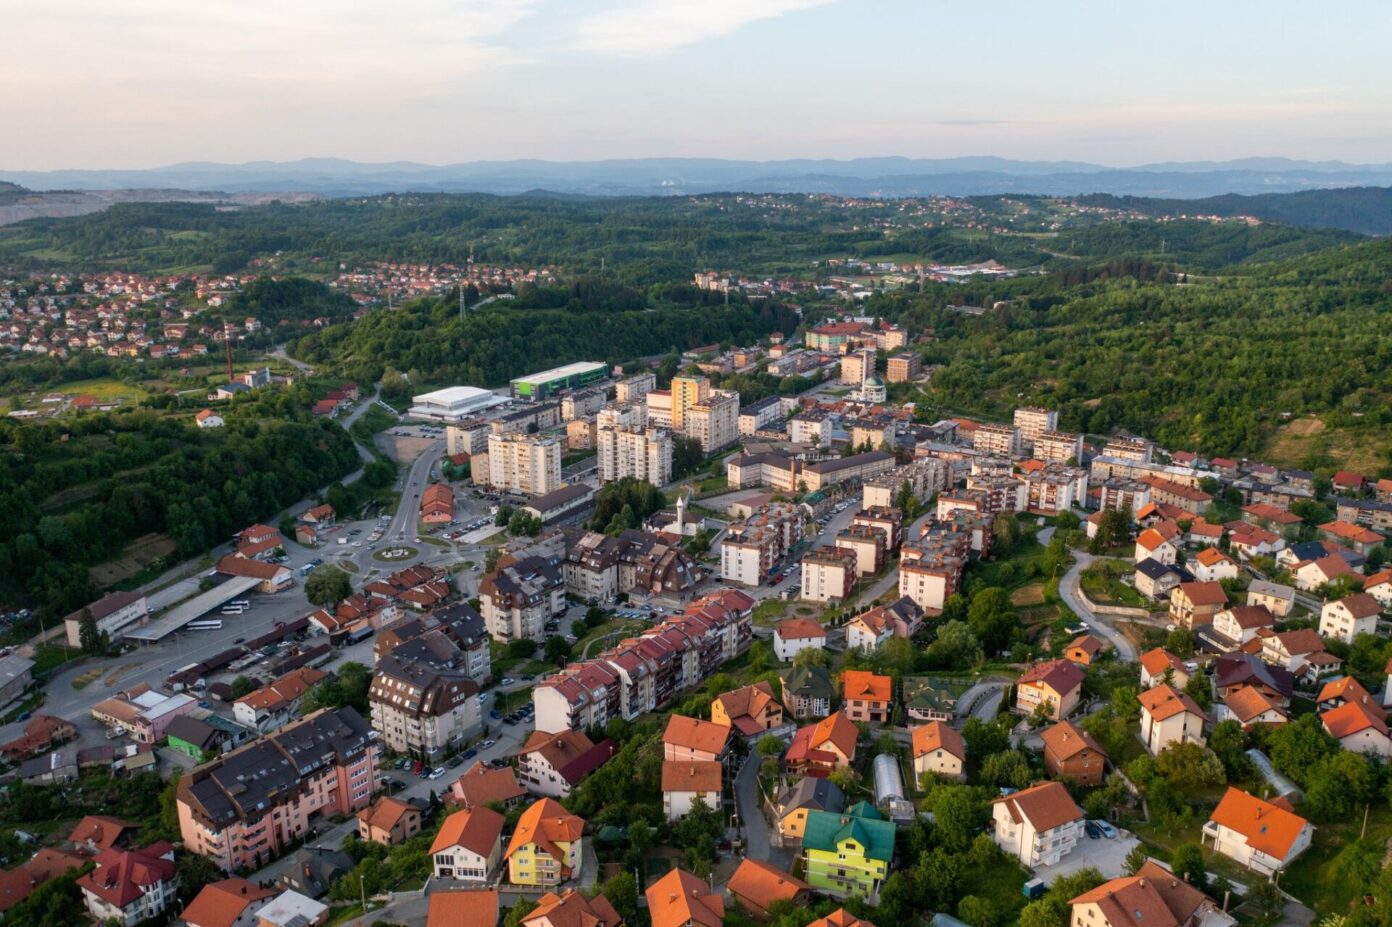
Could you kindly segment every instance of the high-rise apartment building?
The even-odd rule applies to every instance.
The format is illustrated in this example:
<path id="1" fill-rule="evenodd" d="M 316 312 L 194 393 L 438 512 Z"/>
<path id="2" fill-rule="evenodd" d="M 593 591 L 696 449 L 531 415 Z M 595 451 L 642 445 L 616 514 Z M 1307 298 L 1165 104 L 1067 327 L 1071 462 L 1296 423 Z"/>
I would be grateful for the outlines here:
<path id="1" fill-rule="evenodd" d="M 488 443 L 489 484 L 496 489 L 514 491 L 531 495 L 543 495 L 561 488 L 561 461 L 563 453 L 563 440 L 558 436 L 517 433 L 490 435 Z"/>
<path id="2" fill-rule="evenodd" d="M 602 482 L 611 482 L 631 476 L 660 487 L 671 481 L 673 442 L 671 433 L 665 429 L 617 426 L 604 426 L 597 431 L 598 473 Z"/>

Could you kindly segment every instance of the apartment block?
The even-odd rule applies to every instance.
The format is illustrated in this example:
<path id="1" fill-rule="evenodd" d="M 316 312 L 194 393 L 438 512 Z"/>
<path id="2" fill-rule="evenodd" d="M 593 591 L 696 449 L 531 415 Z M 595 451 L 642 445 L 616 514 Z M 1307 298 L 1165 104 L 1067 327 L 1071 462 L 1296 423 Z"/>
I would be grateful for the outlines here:
<path id="1" fill-rule="evenodd" d="M 862 525 L 853 525 L 837 533 L 835 540 L 835 547 L 853 552 L 856 559 L 856 571 L 858 576 L 869 576 L 879 572 L 884 564 L 886 556 L 885 536 L 873 527 Z"/>
<path id="2" fill-rule="evenodd" d="M 1104 447 L 1102 456 L 1135 463 L 1150 464 L 1153 459 L 1153 443 L 1143 439 L 1123 436 L 1118 436 L 1109 440 Z"/>
<path id="3" fill-rule="evenodd" d="M 751 436 L 763 429 L 780 422 L 784 419 L 783 402 L 778 396 L 771 396 L 741 408 L 738 418 L 738 433 L 742 436 Z"/>
<path id="4" fill-rule="evenodd" d="M 760 585 L 775 566 L 803 536 L 802 516 L 791 503 L 770 503 L 744 520 L 731 525 L 721 543 L 721 580 L 751 587 Z"/>
<path id="5" fill-rule="evenodd" d="M 914 380 L 921 376 L 923 371 L 922 361 L 919 355 L 912 353 L 904 353 L 888 357 L 886 377 L 889 382 L 906 382 Z"/>
<path id="6" fill-rule="evenodd" d="M 459 747 L 482 730 L 481 707 L 478 698 L 480 686 L 463 671 L 438 669 L 428 664 L 390 655 L 377 659 L 368 695 L 373 728 L 391 750 L 434 762 Z"/>
<path id="7" fill-rule="evenodd" d="M 801 599 L 821 602 L 844 601 L 849 595 L 857 578 L 859 562 L 856 551 L 838 547 L 822 547 L 808 552 L 801 558 Z"/>
<path id="8" fill-rule="evenodd" d="M 691 407 L 709 398 L 712 392 L 709 378 L 703 377 L 677 376 L 671 382 L 670 394 L 671 426 L 674 430 L 684 433 L 689 433 L 686 424 L 686 414 Z"/>
<path id="9" fill-rule="evenodd" d="M 1032 448 L 1039 437 L 1045 433 L 1055 432 L 1058 427 L 1058 411 L 1036 407 L 1023 407 L 1015 409 L 1013 416 L 1013 425 L 1019 429 L 1021 441 L 1025 448 Z"/>
<path id="10" fill-rule="evenodd" d="M 602 482 L 613 482 L 629 476 L 661 487 L 671 481 L 673 442 L 671 433 L 666 429 L 616 426 L 606 426 L 598 429 L 596 442 L 598 449 L 598 475 Z"/>
<path id="11" fill-rule="evenodd" d="M 543 640 L 545 623 L 565 610 L 565 583 L 559 565 L 539 556 L 531 556 L 502 566 L 483 577 L 479 588 L 480 610 L 491 637 L 504 643 L 518 639 Z"/>
<path id="12" fill-rule="evenodd" d="M 225 872 L 256 869 L 278 856 L 290 842 L 304 839 L 311 828 L 320 824 L 318 817 L 349 815 L 369 805 L 378 787 L 376 769 L 382 750 L 370 726 L 353 708 L 321 709 L 298 722 L 185 773 L 178 783 L 176 802 L 182 840 L 187 850 L 207 857 Z"/>
<path id="13" fill-rule="evenodd" d="M 1046 463 L 1054 462 L 1064 464 L 1072 461 L 1076 464 L 1082 463 L 1083 443 L 1081 434 L 1062 432 L 1055 430 L 1046 430 L 1033 439 L 1033 457 Z"/>
<path id="14" fill-rule="evenodd" d="M 656 388 L 657 382 L 655 374 L 651 372 L 643 372 L 621 380 L 616 386 L 616 401 L 627 403 L 632 402 L 643 402 L 647 394 Z"/>
<path id="15" fill-rule="evenodd" d="M 558 436 L 521 433 L 491 434 L 488 440 L 489 484 L 497 490 L 520 492 L 529 495 L 545 495 L 561 488 L 561 461 L 564 451 L 562 439 Z"/>
<path id="16" fill-rule="evenodd" d="M 1006 457 L 1012 459 L 1021 455 L 1021 431 L 1019 426 L 987 423 L 978 426 L 973 436 L 973 448 L 982 454 Z"/>
<path id="17" fill-rule="evenodd" d="M 705 398 L 689 406 L 684 413 L 684 433 L 699 442 L 703 452 L 708 455 L 735 444 L 738 439 L 739 396 L 737 392 L 727 391 L 714 391 Z"/>
<path id="18" fill-rule="evenodd" d="M 936 458 L 925 458 L 913 462 L 905 466 L 892 469 L 877 476 L 865 480 L 862 493 L 862 506 L 867 509 L 892 507 L 904 484 L 908 483 L 911 492 L 918 500 L 924 500 L 947 488 L 949 480 L 949 468 L 946 462 Z"/>
<path id="19" fill-rule="evenodd" d="M 853 349 L 842 356 L 840 362 L 840 383 L 858 387 L 875 372 L 876 350 L 872 347 Z"/>

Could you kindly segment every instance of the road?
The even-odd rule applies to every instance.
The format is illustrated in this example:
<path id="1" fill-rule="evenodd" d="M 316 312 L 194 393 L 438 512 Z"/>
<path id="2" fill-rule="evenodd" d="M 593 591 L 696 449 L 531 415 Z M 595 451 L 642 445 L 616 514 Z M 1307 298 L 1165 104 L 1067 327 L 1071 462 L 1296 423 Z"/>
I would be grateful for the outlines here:
<path id="1" fill-rule="evenodd" d="M 1120 659 L 1125 662 L 1136 662 L 1138 658 L 1137 648 L 1126 636 L 1107 623 L 1105 619 L 1088 607 L 1080 593 L 1080 574 L 1096 559 L 1084 551 L 1074 551 L 1075 563 L 1060 580 L 1059 593 L 1063 601 L 1090 629 L 1112 645 Z"/>
<path id="2" fill-rule="evenodd" d="M 734 779 L 734 792 L 740 820 L 743 827 L 746 841 L 744 857 L 762 862 L 768 862 L 787 868 L 791 861 L 789 853 L 772 847 L 770 835 L 770 826 L 762 810 L 762 804 L 758 781 L 760 756 L 752 750 Z"/>

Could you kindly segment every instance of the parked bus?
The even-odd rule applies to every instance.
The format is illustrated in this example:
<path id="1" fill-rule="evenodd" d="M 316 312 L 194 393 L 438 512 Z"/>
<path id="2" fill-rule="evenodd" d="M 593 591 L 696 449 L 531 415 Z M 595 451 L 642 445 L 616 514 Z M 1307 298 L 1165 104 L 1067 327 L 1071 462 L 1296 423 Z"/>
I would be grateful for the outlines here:
<path id="1" fill-rule="evenodd" d="M 203 619 L 191 622 L 185 627 L 189 630 L 195 631 L 212 630 L 220 630 L 223 626 L 223 621 L 220 619 Z"/>

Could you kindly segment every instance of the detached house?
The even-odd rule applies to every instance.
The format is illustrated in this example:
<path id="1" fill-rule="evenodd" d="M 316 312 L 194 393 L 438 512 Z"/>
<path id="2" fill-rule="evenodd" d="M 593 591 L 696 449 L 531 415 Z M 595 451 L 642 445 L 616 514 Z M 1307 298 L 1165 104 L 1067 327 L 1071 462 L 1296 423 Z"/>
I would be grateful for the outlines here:
<path id="1" fill-rule="evenodd" d="M 1231 719 L 1238 721 L 1246 730 L 1260 724 L 1274 725 L 1287 723 L 1290 717 L 1280 701 L 1265 694 L 1257 687 L 1247 686 L 1235 689 L 1224 696 L 1220 704 L 1215 708 L 1216 720 L 1221 721 Z"/>
<path id="2" fill-rule="evenodd" d="M 965 780 L 966 746 L 961 734 L 946 723 L 936 721 L 910 729 L 914 774 L 919 779 L 928 774 L 959 780 Z"/>
<path id="3" fill-rule="evenodd" d="M 1319 633 L 1322 637 L 1342 641 L 1350 646 L 1359 634 L 1376 634 L 1381 605 L 1371 594 L 1359 592 L 1324 604 L 1320 615 Z"/>
<path id="4" fill-rule="evenodd" d="M 1076 707 L 1080 699 L 1084 672 L 1068 660 L 1058 659 L 1034 665 L 1020 677 L 1017 684 L 1016 711 L 1022 714 L 1030 715 L 1041 709 L 1046 717 L 1052 720 L 1060 720 L 1068 716 Z"/>
<path id="5" fill-rule="evenodd" d="M 1290 806 L 1284 799 L 1268 802 L 1230 786 L 1202 830 L 1201 839 L 1204 845 L 1254 871 L 1269 877 L 1282 870 L 1310 845 L 1314 828 L 1303 818 L 1293 813 Z"/>
<path id="6" fill-rule="evenodd" d="M 711 718 L 713 723 L 731 728 L 746 738 L 756 738 L 766 731 L 782 726 L 784 719 L 783 706 L 779 703 L 771 685 L 763 681 L 722 694 L 711 702 Z"/>
<path id="7" fill-rule="evenodd" d="M 1392 759 L 1392 739 L 1383 713 L 1362 702 L 1350 701 L 1320 714 L 1321 722 L 1328 733 L 1339 741 L 1343 749 L 1351 752 L 1371 754 L 1382 760 Z"/>
<path id="8" fill-rule="evenodd" d="M 850 720 L 885 724 L 889 723 L 893 705 L 891 677 L 877 675 L 868 671 L 846 670 L 841 675 L 843 712 Z"/>
<path id="9" fill-rule="evenodd" d="M 656 927 L 722 927 L 725 911 L 725 902 L 722 895 L 714 892 L 705 881 L 679 868 L 675 868 L 647 888 L 645 894 L 651 923 Z"/>
<path id="10" fill-rule="evenodd" d="M 1147 559 L 1151 559 L 1163 564 L 1174 565 L 1178 559 L 1179 549 L 1176 542 L 1164 536 L 1161 532 L 1154 528 L 1150 528 L 1141 532 L 1136 541 L 1134 555 L 1138 562 Z"/>
<path id="11" fill-rule="evenodd" d="M 839 787 L 827 779 L 809 776 L 801 779 L 794 785 L 788 787 L 779 793 L 774 804 L 776 823 L 780 836 L 787 840 L 796 840 L 799 844 L 804 833 L 808 814 L 814 811 L 823 811 L 838 814 L 846 807 L 844 794 Z"/>
<path id="12" fill-rule="evenodd" d="M 1215 644 L 1229 651 L 1238 649 L 1256 639 L 1260 631 L 1274 629 L 1275 617 L 1262 605 L 1236 605 L 1224 609 L 1214 616 L 1211 629 Z"/>
<path id="13" fill-rule="evenodd" d="M 1068 779 L 1081 786 L 1093 786 L 1102 784 L 1108 757 L 1093 738 L 1078 726 L 1069 721 L 1062 721 L 1045 729 L 1041 736 L 1044 748 L 1044 763 L 1046 771 L 1055 778 Z"/>
<path id="14" fill-rule="evenodd" d="M 1048 781 L 997 799 L 993 803 L 993 839 L 1003 852 L 1020 860 L 1026 867 L 1033 868 L 1055 864 L 1072 850 L 1084 833 L 1084 815 L 1061 782 Z"/>
<path id="15" fill-rule="evenodd" d="M 1140 693 L 1141 712 L 1140 727 L 1141 737 L 1151 755 L 1157 755 L 1172 744 L 1189 743 L 1204 744 L 1203 725 L 1209 718 L 1191 697 L 1169 685 L 1160 685 Z"/>
<path id="16" fill-rule="evenodd" d="M 1210 624 L 1217 613 L 1228 604 L 1227 595 L 1221 584 L 1214 582 L 1182 582 L 1171 592 L 1169 616 L 1171 621 L 1191 630 L 1199 626 Z"/>
<path id="17" fill-rule="evenodd" d="M 129 850 L 107 849 L 98 853 L 94 860 L 95 868 L 77 880 L 77 886 L 82 893 L 87 910 L 99 922 L 115 920 L 128 927 L 160 915 L 176 902 L 178 877 L 174 861 L 175 848 L 167 842 L 160 842 L 145 848 Z"/>
<path id="18" fill-rule="evenodd" d="M 567 797 L 575 786 L 585 777 L 608 761 L 616 751 L 614 740 L 606 739 L 597 745 L 581 731 L 566 730 L 553 733 L 535 731 L 517 753 L 519 782 L 530 794 L 560 798 Z"/>
<path id="19" fill-rule="evenodd" d="M 1213 900 L 1153 859 L 1147 859 L 1133 876 L 1115 878 L 1070 900 L 1072 911 L 1069 927 L 1200 927 L 1225 927 L 1235 920 L 1223 913 Z"/>
<path id="20" fill-rule="evenodd" d="M 1079 666 L 1089 666 L 1104 652 L 1105 646 L 1101 640 L 1091 634 L 1083 634 L 1072 641 L 1064 651 L 1064 659 Z"/>
<path id="21" fill-rule="evenodd" d="M 790 774 L 802 774 L 810 776 L 826 776 L 838 769 L 849 768 L 854 760 L 859 732 L 855 724 L 842 712 L 836 712 L 816 724 L 797 730 L 785 755 L 785 763 Z"/>
<path id="22" fill-rule="evenodd" d="M 872 895 L 884 881 L 893 858 L 896 826 L 885 819 L 877 809 L 862 801 L 839 815 L 818 811 L 809 814 L 803 839 L 806 880 L 813 887 L 836 896 L 855 894 Z"/>
<path id="23" fill-rule="evenodd" d="M 1170 684 L 1182 689 L 1188 684 L 1190 673 L 1180 659 L 1163 648 L 1155 648 L 1140 655 L 1141 675 L 1141 688 L 1148 688 L 1161 684 Z"/>
<path id="24" fill-rule="evenodd" d="M 773 640 L 775 656 L 781 662 L 792 662 L 796 654 L 806 649 L 824 649 L 827 638 L 825 628 L 819 623 L 809 618 L 793 618 L 781 622 L 775 627 Z"/>
<path id="25" fill-rule="evenodd" d="M 779 673 L 780 677 L 782 700 L 794 718 L 822 717 L 830 714 L 836 695 L 829 669 L 814 665 L 805 667 L 797 666 Z"/>
<path id="26" fill-rule="evenodd" d="M 506 821 L 502 815 L 486 807 L 476 807 L 470 810 L 454 812 L 444 821 L 430 849 L 434 877 L 475 884 L 481 886 L 487 884 L 501 858 L 501 835 Z"/>
<path id="27" fill-rule="evenodd" d="M 1223 579 L 1234 579 L 1238 576 L 1240 568 L 1238 563 L 1220 550 L 1214 547 L 1205 547 L 1187 561 L 1187 568 L 1196 580 L 1203 582 L 1217 582 Z"/>
<path id="28" fill-rule="evenodd" d="M 511 882 L 524 885 L 555 885 L 571 878 L 579 872 L 582 858 L 584 821 L 550 798 L 543 798 L 532 804 L 521 816 L 504 855 L 509 864 L 509 878 Z"/>
<path id="29" fill-rule="evenodd" d="M 770 864 L 751 859 L 743 859 L 726 886 L 728 893 L 752 916 L 759 919 L 767 919 L 769 907 L 776 902 L 782 901 L 797 905 L 806 902 L 811 886 L 788 873 Z"/>
<path id="30" fill-rule="evenodd" d="M 719 762 L 695 760 L 664 760 L 662 768 L 661 781 L 664 809 L 668 822 L 675 822 L 692 810 L 699 801 L 707 809 L 717 811 L 721 810 L 723 769 Z"/>

